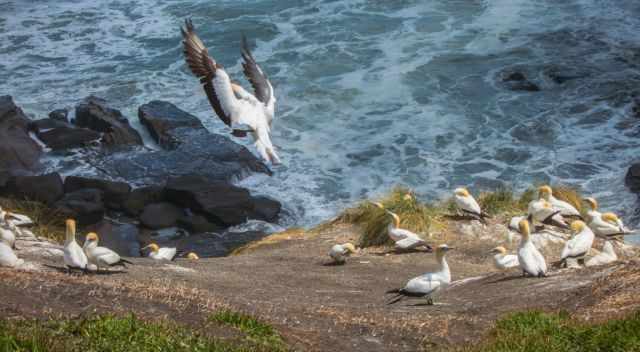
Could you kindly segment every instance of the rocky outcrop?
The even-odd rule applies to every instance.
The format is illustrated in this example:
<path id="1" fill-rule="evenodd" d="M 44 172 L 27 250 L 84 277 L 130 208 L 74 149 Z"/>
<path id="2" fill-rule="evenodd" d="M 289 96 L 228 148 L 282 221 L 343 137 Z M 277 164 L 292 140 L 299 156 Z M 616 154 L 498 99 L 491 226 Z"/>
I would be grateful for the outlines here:
<path id="1" fill-rule="evenodd" d="M 100 133 L 84 128 L 77 128 L 65 122 L 50 118 L 48 119 L 37 120 L 30 123 L 29 127 L 43 143 L 53 150 L 60 150 L 83 147 L 89 145 L 101 138 Z"/>
<path id="2" fill-rule="evenodd" d="M 140 121 L 147 129 L 156 142 L 165 149 L 175 149 L 183 142 L 171 131 L 177 128 L 182 127 L 190 128 L 198 130 L 204 130 L 204 127 L 198 118 L 178 108 L 174 105 L 168 102 L 160 101 L 151 101 L 150 103 L 139 106 L 138 115 Z"/>
<path id="3" fill-rule="evenodd" d="M 80 227 L 98 223 L 104 218 L 105 211 L 102 199 L 102 190 L 89 188 L 79 190 L 65 194 L 62 199 L 56 202 L 54 206 L 55 210 L 66 218 L 72 218 L 79 222 Z"/>
<path id="4" fill-rule="evenodd" d="M 184 213 L 181 209 L 170 203 L 164 202 L 160 203 L 155 203 L 146 206 L 140 216 L 140 221 L 143 226 L 152 229 L 160 229 L 172 227 L 176 225 L 177 221 Z"/>
<path id="5" fill-rule="evenodd" d="M 49 118 L 50 119 L 63 122 L 69 122 L 68 117 L 68 110 L 66 109 L 57 109 L 52 111 L 48 114 Z"/>
<path id="6" fill-rule="evenodd" d="M 123 209 L 129 216 L 139 216 L 147 205 L 154 203 L 162 202 L 164 199 L 164 188 L 159 186 L 148 186 L 135 189 L 129 194 L 123 205 Z"/>
<path id="7" fill-rule="evenodd" d="M 61 177 L 57 172 L 38 176 L 13 176 L 8 179 L 5 186 L 0 193 L 1 195 L 8 196 L 20 199 L 24 199 L 42 202 L 49 205 L 53 204 L 63 196 L 64 192 L 63 182 Z"/>
<path id="8" fill-rule="evenodd" d="M 514 91 L 526 91 L 533 92 L 540 91 L 540 87 L 528 79 L 525 74 L 519 71 L 507 70 L 500 73 L 500 80 L 503 86 L 507 89 Z"/>
<path id="9" fill-rule="evenodd" d="M 134 128 L 130 126 L 129 121 L 120 111 L 107 106 L 105 100 L 92 96 L 90 96 L 76 107 L 76 111 L 75 124 L 80 127 L 85 127 L 103 134 L 102 139 L 103 144 L 107 146 L 119 146 L 142 145 L 143 143 L 141 136 Z"/>
<path id="10" fill-rule="evenodd" d="M 250 217 L 256 219 L 263 220 L 269 222 L 274 222 L 277 220 L 282 208 L 281 203 L 276 200 L 266 197 L 262 196 L 252 197 L 252 201 L 254 205 L 254 210 Z"/>
<path id="11" fill-rule="evenodd" d="M 64 182 L 64 190 L 68 193 L 84 189 L 97 189 L 102 191 L 105 204 L 108 208 L 115 209 L 122 209 L 122 205 L 127 199 L 131 190 L 131 186 L 124 182 L 113 181 L 75 176 L 67 176 Z"/>
<path id="12" fill-rule="evenodd" d="M 632 191 L 638 193 L 640 192 L 640 163 L 634 163 L 628 170 L 625 179 L 625 185 Z"/>
<path id="13" fill-rule="evenodd" d="M 42 153 L 40 146 L 29 136 L 28 127 L 30 120 L 19 107 L 17 107 L 10 96 L 0 96 L 0 171 L 4 170 L 13 174 L 34 172 L 40 169 L 40 164 L 39 160 Z"/>
<path id="14" fill-rule="evenodd" d="M 137 226 L 132 224 L 123 224 L 107 220 L 104 220 L 94 225 L 90 226 L 85 229 L 85 233 L 90 231 L 98 233 L 100 238 L 100 245 L 112 249 L 121 256 L 136 257 L 140 256 L 140 249 L 139 238 L 140 232 Z M 83 242 L 85 238 L 80 239 Z"/>

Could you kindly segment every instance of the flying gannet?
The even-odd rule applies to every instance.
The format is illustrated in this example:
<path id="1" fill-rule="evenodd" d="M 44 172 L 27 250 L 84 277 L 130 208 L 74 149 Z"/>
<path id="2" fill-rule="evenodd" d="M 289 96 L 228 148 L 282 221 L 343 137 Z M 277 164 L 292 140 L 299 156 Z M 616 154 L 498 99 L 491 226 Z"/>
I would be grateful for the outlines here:
<path id="1" fill-rule="evenodd" d="M 333 246 L 330 250 L 328 254 L 333 260 L 334 263 L 339 264 L 344 264 L 347 256 L 351 254 L 356 252 L 356 249 L 354 245 L 350 243 L 346 243 L 344 244 L 337 244 Z"/>
<path id="2" fill-rule="evenodd" d="M 149 248 L 151 251 L 148 256 L 153 259 L 157 261 L 172 261 L 176 255 L 177 251 L 176 248 L 172 248 L 164 247 L 160 248 L 157 244 L 152 243 L 142 248 L 143 249 Z"/>
<path id="3" fill-rule="evenodd" d="M 453 248 L 444 244 L 436 247 L 436 256 L 439 266 L 438 271 L 424 274 L 409 280 L 403 288 L 391 290 L 386 292 L 388 294 L 397 294 L 389 300 L 387 304 L 394 304 L 407 297 L 426 298 L 428 305 L 433 305 L 433 296 L 448 286 L 451 282 L 451 276 L 448 264 L 445 258 L 446 253 Z"/>
<path id="4" fill-rule="evenodd" d="M 488 215 L 482 211 L 478 203 L 475 199 L 466 188 L 461 187 L 454 190 L 454 196 L 455 202 L 457 206 L 462 212 L 477 218 L 481 221 L 484 222 Z"/>
<path id="5" fill-rule="evenodd" d="M 517 253 L 519 264 L 523 271 L 523 276 L 530 275 L 540 277 L 546 277 L 547 267 L 545 259 L 532 242 L 530 236 L 530 231 L 529 222 L 526 220 L 522 220 L 519 225 L 519 229 L 522 237 Z"/>
<path id="6" fill-rule="evenodd" d="M 17 267 L 23 264 L 24 262 L 23 260 L 18 258 L 10 246 L 4 242 L 0 242 L 0 266 L 7 267 Z"/>
<path id="7" fill-rule="evenodd" d="M 498 246 L 491 251 L 491 254 L 494 254 L 494 265 L 497 269 L 504 270 L 510 268 L 519 266 L 518 256 L 511 254 L 506 254 L 507 250 L 502 246 Z"/>
<path id="8" fill-rule="evenodd" d="M 88 270 L 88 260 L 86 255 L 83 250 L 76 241 L 76 224 L 75 220 L 69 219 L 66 222 L 66 236 L 64 246 L 64 262 L 69 270 L 76 269 L 82 270 L 84 271 Z"/>
<path id="9" fill-rule="evenodd" d="M 596 266 L 608 264 L 617 261 L 618 259 L 612 244 L 611 241 L 605 241 L 601 252 L 593 257 L 586 261 L 585 266 Z"/>
<path id="10" fill-rule="evenodd" d="M 426 243 L 426 241 L 421 238 L 416 234 L 408 230 L 400 228 L 400 217 L 396 214 L 390 211 L 386 210 L 387 214 L 388 214 L 392 217 L 392 221 L 388 227 L 388 234 L 390 238 L 394 241 L 396 248 L 403 250 L 409 250 L 414 249 L 418 247 L 423 247 L 429 251 L 432 250 L 431 246 Z"/>
<path id="11" fill-rule="evenodd" d="M 583 260 L 588 253 L 593 243 L 595 236 L 592 230 L 582 221 L 573 221 L 571 225 L 571 229 L 574 233 L 574 237 L 567 241 L 561 253 L 560 263 L 567 267 L 567 259 Z"/>
<path id="12" fill-rule="evenodd" d="M 551 187 L 547 185 L 539 187 L 538 191 L 539 193 L 539 197 L 543 198 L 550 203 L 555 210 L 559 210 L 562 216 L 573 217 L 581 218 L 581 214 L 574 206 L 567 202 L 558 199 L 553 196 L 553 191 Z"/>
<path id="13" fill-rule="evenodd" d="M 244 73 L 254 90 L 255 96 L 248 92 L 239 85 L 232 81 L 222 65 L 216 62 L 209 54 L 207 49 L 201 40 L 196 34 L 191 20 L 185 20 L 185 27 L 181 28 L 185 59 L 192 73 L 199 78 L 210 103 L 219 118 L 227 125 L 232 128 L 234 136 L 243 137 L 250 131 L 255 141 L 255 146 L 262 159 L 278 165 L 280 161 L 272 144 L 270 135 L 276 100 L 273 88 L 266 75 L 256 62 L 250 51 L 245 37 L 243 35 L 241 54 L 244 61 L 242 64 Z M 238 129 L 240 125 L 248 127 L 249 131 Z"/>
<path id="14" fill-rule="evenodd" d="M 89 263 L 95 265 L 98 272 L 99 272 L 101 268 L 107 268 L 115 266 L 119 266 L 126 267 L 126 264 L 133 264 L 131 262 L 121 258 L 117 253 L 108 248 L 104 247 L 98 246 L 99 240 L 99 236 L 94 232 L 87 234 L 83 247 L 83 250 L 87 257 Z"/>

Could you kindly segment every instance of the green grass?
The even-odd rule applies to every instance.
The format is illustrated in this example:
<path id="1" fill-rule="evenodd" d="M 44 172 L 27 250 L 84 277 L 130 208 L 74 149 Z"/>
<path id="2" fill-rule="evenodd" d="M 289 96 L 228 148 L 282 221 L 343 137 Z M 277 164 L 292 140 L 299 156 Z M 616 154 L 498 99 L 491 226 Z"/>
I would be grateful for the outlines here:
<path id="1" fill-rule="evenodd" d="M 46 321 L 28 320 L 0 320 L 0 352 L 27 351 L 41 352 L 46 351 L 79 351 L 86 352 L 111 351 L 115 352 L 122 351 L 165 351 L 169 352 L 178 351 L 239 352 L 260 351 L 284 351 L 283 343 L 270 345 L 265 343 L 257 344 L 252 340 L 248 339 L 232 342 L 210 337 L 205 334 L 207 326 L 197 331 L 188 329 L 173 323 L 161 322 L 147 322 L 130 315 L 125 317 L 101 316 L 77 320 L 50 320 Z"/>
<path id="2" fill-rule="evenodd" d="M 602 351 L 623 352 L 640 351 L 640 311 L 622 319 L 612 320 L 599 324 L 577 323 L 571 320 L 566 313 L 544 313 L 537 311 L 530 311 L 512 314 L 498 321 L 486 342 L 472 346 L 454 349 L 454 351 L 479 352 L 558 352 L 571 351 L 598 352 Z"/>
<path id="3" fill-rule="evenodd" d="M 249 339 L 260 346 L 271 346 L 277 350 L 285 351 L 285 343 L 276 331 L 269 325 L 259 321 L 253 317 L 240 313 L 229 310 L 223 310 L 216 313 L 210 317 L 210 320 L 217 323 L 227 325 L 235 328 L 246 334 Z"/>

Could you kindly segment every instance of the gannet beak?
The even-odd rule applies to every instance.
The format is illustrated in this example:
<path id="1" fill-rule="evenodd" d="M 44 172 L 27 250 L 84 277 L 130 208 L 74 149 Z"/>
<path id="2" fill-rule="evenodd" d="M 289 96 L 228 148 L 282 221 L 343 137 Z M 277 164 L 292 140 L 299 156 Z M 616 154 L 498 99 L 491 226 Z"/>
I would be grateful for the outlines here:
<path id="1" fill-rule="evenodd" d="M 426 245 L 426 253 L 432 253 L 434 251 L 432 246 L 428 245 Z"/>

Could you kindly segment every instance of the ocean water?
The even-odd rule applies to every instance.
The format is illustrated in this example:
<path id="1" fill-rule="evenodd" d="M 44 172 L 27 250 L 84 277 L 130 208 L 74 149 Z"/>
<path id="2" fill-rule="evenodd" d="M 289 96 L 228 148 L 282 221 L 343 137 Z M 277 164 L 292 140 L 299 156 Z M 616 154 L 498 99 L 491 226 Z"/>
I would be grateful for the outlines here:
<path id="1" fill-rule="evenodd" d="M 34 119 L 43 117 L 54 108 L 71 107 L 90 93 L 106 98 L 136 123 L 137 106 L 154 99 L 167 100 L 200 117 L 211 131 L 228 133 L 221 122 L 215 117 L 195 78 L 186 69 L 181 51 L 179 25 L 190 16 L 209 51 L 238 80 L 242 82 L 239 49 L 241 33 L 248 35 L 256 58 L 273 81 L 278 101 L 273 140 L 284 163 L 272 177 L 258 175 L 239 182 L 257 192 L 282 200 L 291 215 L 285 222 L 308 226 L 328 218 L 362 198 L 381 195 L 397 184 L 412 187 L 421 199 L 445 198 L 455 186 L 466 185 L 474 191 L 509 186 L 521 191 L 535 181 L 575 185 L 600 199 L 602 206 L 635 220 L 636 198 L 624 186 L 624 172 L 640 151 L 640 120 L 631 116 L 632 99 L 640 90 L 640 3 L 636 0 L 428 0 L 368 1 L 228 0 L 141 0 L 137 1 L 17 0 L 0 2 L 0 94 L 10 94 Z M 506 90 L 499 78 L 504 70 L 519 70 L 542 89 L 536 92 Z"/>

